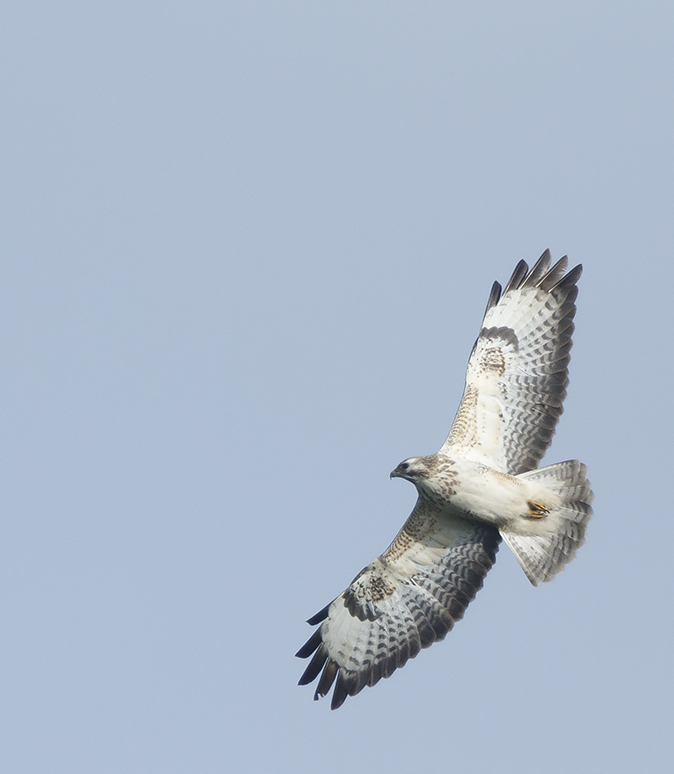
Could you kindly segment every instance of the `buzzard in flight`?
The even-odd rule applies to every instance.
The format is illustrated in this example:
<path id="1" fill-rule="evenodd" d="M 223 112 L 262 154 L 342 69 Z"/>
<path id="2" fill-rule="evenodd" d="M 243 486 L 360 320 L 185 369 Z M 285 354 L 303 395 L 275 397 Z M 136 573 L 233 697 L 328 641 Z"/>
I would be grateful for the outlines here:
<path id="1" fill-rule="evenodd" d="M 434 642 L 444 638 L 474 598 L 493 564 L 502 537 L 508 544 L 533 586 L 553 579 L 574 556 L 584 539 L 593 497 L 585 465 L 575 460 L 538 468 L 564 407 L 580 266 L 566 273 L 566 256 L 551 267 L 547 250 L 530 270 L 521 260 L 504 289 L 495 281 L 490 294 L 481 329 L 469 359 L 464 394 L 447 440 L 437 454 L 406 459 L 390 474 L 414 483 L 419 496 L 411 515 L 386 551 L 361 571 L 343 593 L 307 622 L 319 627 L 296 655 L 301 658 L 313 656 L 299 682 L 304 686 L 319 677 L 315 699 L 326 695 L 334 684 L 331 707 L 339 708 L 348 697 L 388 676 Z"/>

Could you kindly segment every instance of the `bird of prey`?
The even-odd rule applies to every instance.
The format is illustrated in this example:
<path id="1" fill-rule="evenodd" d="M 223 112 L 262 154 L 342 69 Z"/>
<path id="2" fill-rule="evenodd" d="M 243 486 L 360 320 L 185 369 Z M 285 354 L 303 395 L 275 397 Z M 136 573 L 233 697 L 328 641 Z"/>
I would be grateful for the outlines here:
<path id="1" fill-rule="evenodd" d="M 552 266 L 547 250 L 531 269 L 520 260 L 504 290 L 497 281 L 492 287 L 480 331 L 469 359 L 464 393 L 449 435 L 438 453 L 404 460 L 390 474 L 414 483 L 419 497 L 410 516 L 386 551 L 360 572 L 344 592 L 307 622 L 319 627 L 296 655 L 302 659 L 314 655 L 299 682 L 302 686 L 319 677 L 314 699 L 325 696 L 334 684 L 331 707 L 336 710 L 347 698 L 387 677 L 426 647 L 446 636 L 474 598 L 493 562 L 502 537 L 534 586 L 553 579 L 574 556 L 584 539 L 593 497 L 585 466 L 576 459 L 538 468 L 561 416 L 566 392 L 578 280 L 583 269 L 580 264 L 566 274 L 566 256 Z"/>

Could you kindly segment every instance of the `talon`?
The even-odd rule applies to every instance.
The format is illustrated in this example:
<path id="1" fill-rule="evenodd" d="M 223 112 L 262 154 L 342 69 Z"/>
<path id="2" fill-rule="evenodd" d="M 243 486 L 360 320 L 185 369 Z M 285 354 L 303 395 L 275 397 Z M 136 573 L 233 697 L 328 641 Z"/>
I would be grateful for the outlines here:
<path id="1" fill-rule="evenodd" d="M 528 518 L 537 519 L 543 518 L 550 513 L 549 509 L 540 503 L 530 500 L 526 502 L 529 510 Z"/>

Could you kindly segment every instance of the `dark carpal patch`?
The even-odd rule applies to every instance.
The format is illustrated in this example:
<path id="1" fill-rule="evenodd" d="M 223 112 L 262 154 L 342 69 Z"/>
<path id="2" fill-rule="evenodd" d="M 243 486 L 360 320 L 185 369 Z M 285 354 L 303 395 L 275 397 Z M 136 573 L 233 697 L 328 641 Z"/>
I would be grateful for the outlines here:
<path id="1" fill-rule="evenodd" d="M 351 615 L 361 620 L 376 620 L 380 615 L 376 605 L 389 597 L 395 592 L 396 588 L 392 582 L 384 577 L 384 572 L 376 569 L 377 563 L 381 564 L 381 559 L 374 562 L 359 573 L 344 594 L 344 604 Z"/>
<path id="2" fill-rule="evenodd" d="M 505 371 L 506 364 L 502 349 L 499 347 L 490 347 L 483 352 L 480 360 L 480 364 L 483 368 L 494 371 L 501 377 Z"/>

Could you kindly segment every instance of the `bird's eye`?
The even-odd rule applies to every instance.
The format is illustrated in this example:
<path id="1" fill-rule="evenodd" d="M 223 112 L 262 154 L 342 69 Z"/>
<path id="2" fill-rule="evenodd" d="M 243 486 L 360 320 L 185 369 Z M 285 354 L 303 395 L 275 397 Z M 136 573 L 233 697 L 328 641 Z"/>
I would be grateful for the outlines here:
<path id="1" fill-rule="evenodd" d="M 402 470 L 408 470 L 409 468 L 409 463 L 405 462 L 404 462 L 400 464 L 401 471 Z"/>

